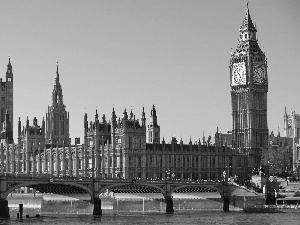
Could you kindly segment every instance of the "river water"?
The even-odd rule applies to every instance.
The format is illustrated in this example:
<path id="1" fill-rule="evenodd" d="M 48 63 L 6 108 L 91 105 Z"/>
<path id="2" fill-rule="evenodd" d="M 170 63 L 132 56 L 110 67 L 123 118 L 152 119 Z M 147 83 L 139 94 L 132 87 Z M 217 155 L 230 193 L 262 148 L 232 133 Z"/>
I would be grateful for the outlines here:
<path id="1" fill-rule="evenodd" d="M 38 218 L 33 217 L 20 219 L 12 218 L 5 220 L 0 220 L 0 224 L 45 224 L 49 225 L 54 224 L 58 225 L 101 224 L 115 225 L 120 224 L 183 224 L 187 225 L 192 224 L 207 224 L 212 225 L 227 224 L 225 225 L 234 224 L 249 224 L 253 225 L 257 224 L 261 225 L 266 224 L 300 224 L 300 213 L 275 213 L 271 214 L 263 213 L 259 214 L 245 213 L 241 211 L 232 212 L 212 211 L 180 211 L 173 214 L 157 213 L 141 213 L 137 212 L 131 213 L 124 212 L 120 213 L 113 212 L 106 214 L 104 214 L 100 217 L 95 217 L 91 215 L 43 215 Z"/>

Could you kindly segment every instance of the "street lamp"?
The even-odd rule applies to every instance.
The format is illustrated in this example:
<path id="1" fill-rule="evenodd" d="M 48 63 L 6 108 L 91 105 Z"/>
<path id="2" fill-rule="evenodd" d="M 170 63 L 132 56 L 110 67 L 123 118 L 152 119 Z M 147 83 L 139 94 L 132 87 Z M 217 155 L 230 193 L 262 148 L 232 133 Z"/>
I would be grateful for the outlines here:
<path id="1" fill-rule="evenodd" d="M 226 178 L 226 172 L 224 169 L 222 176 L 223 174 L 222 188 L 222 194 L 223 196 L 222 197 L 224 198 L 224 193 L 225 191 L 224 190 L 225 186 L 224 188 L 225 184 Z"/>
<path id="2" fill-rule="evenodd" d="M 167 169 L 166 173 L 167 175 L 166 180 L 169 179 L 169 176 L 171 172 L 170 173 L 170 169 Z"/>
<path id="3" fill-rule="evenodd" d="M 226 171 L 224 169 L 223 176 L 223 183 L 226 179 Z"/>

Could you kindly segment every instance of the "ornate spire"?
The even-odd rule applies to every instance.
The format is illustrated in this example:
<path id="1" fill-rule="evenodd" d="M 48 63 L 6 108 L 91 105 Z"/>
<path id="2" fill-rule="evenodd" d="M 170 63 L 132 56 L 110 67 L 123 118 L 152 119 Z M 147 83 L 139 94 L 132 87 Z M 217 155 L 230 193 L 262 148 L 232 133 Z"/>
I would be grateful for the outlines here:
<path id="1" fill-rule="evenodd" d="M 55 82 L 54 88 L 52 94 L 52 100 L 53 104 L 54 104 L 58 103 L 63 104 L 63 99 L 62 90 L 59 80 L 58 63 L 57 65 L 57 68 Z"/>
<path id="2" fill-rule="evenodd" d="M 252 30 L 256 32 L 257 32 L 256 27 L 254 25 L 250 16 L 248 4 L 248 1 L 246 4 L 246 12 L 245 17 L 243 21 L 242 25 L 240 29 L 240 31 L 243 30 Z"/>
<path id="3" fill-rule="evenodd" d="M 247 1 L 246 8 L 246 12 L 242 25 L 239 30 L 240 33 L 239 38 L 239 42 L 237 47 L 233 55 L 238 55 L 243 54 L 241 55 L 248 54 L 263 54 L 263 53 L 259 46 L 257 42 L 256 35 L 257 30 L 253 23 L 249 12 L 248 3 Z"/>
<path id="4" fill-rule="evenodd" d="M 56 73 L 57 75 L 56 79 L 56 83 L 59 83 L 59 76 L 58 65 L 58 61 L 57 63 L 57 69 Z"/>
<path id="5" fill-rule="evenodd" d="M 99 117 L 98 118 L 97 108 L 96 110 L 95 117 L 95 121 L 97 121 Z"/>
<path id="6" fill-rule="evenodd" d="M 9 57 L 9 61 L 7 67 L 7 73 L 12 73 L 12 66 L 10 60 L 10 55 Z"/>

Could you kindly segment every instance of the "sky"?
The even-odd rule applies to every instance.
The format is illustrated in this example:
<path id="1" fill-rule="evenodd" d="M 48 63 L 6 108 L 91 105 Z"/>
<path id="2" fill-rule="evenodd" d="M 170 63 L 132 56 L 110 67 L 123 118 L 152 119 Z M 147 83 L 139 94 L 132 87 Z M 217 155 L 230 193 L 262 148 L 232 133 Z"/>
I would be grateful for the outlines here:
<path id="1" fill-rule="evenodd" d="M 152 106 L 156 106 L 161 135 L 168 144 L 173 136 L 187 144 L 190 139 L 194 142 L 204 135 L 214 135 L 218 126 L 223 133 L 232 129 L 229 64 L 231 51 L 235 49 L 238 43 L 239 29 L 246 13 L 246 1 L 236 0 L 225 1 L 221 0 L 201 1 L 156 0 L 82 1 L 75 0 L 53 1 L 1 1 L 0 14 L 0 77 L 4 78 L 9 56 L 13 67 L 14 81 L 14 137 L 17 141 L 17 123 L 19 116 L 24 126 L 28 115 L 31 126 L 36 116 L 40 125 L 49 105 L 56 75 L 56 67 L 58 62 L 60 77 L 66 109 L 70 114 L 70 135 L 73 144 L 75 137 L 83 138 L 83 119 L 86 112 L 89 121 L 94 120 L 95 111 L 109 119 L 114 106 L 117 117 L 122 117 L 124 109 L 132 110 L 139 120 L 144 106 L 148 125 Z M 268 128 L 277 134 L 278 130 L 283 134 L 283 117 L 285 106 L 289 114 L 293 110 L 300 114 L 299 94 L 300 30 L 300 1 L 294 0 L 280 1 L 262 0 L 250 0 L 249 4 L 250 16 L 257 26 L 258 44 L 268 57 L 268 77 L 269 81 L 268 104 Z"/>

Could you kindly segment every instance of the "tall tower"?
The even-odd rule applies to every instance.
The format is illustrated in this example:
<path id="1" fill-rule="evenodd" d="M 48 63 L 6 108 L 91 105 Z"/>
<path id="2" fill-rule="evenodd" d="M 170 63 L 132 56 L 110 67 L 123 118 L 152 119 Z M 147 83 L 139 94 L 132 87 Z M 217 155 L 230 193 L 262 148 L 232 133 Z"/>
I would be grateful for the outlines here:
<path id="1" fill-rule="evenodd" d="M 294 112 L 293 110 L 290 115 L 288 115 L 285 107 L 284 120 L 284 137 L 295 138 L 299 138 L 300 136 L 300 114 L 296 114 L 295 110 Z"/>
<path id="2" fill-rule="evenodd" d="M 157 118 L 155 106 L 153 104 L 153 107 L 151 111 L 150 121 L 150 125 L 148 125 L 148 133 L 149 143 L 159 144 L 160 142 L 160 127 L 157 122 Z"/>
<path id="3" fill-rule="evenodd" d="M 0 100 L 0 120 L 1 124 L 0 128 L 1 136 L 1 142 L 6 141 L 8 141 L 8 143 L 13 143 L 13 79 L 12 66 L 9 57 L 9 61 L 7 67 L 6 76 L 6 80 L 4 81 L 0 78 L 0 95 L 1 99 Z"/>
<path id="4" fill-rule="evenodd" d="M 231 89 L 232 111 L 233 125 L 232 129 L 233 139 L 233 148 L 248 155 L 248 173 L 254 167 L 259 167 L 260 163 L 262 149 L 267 148 L 268 144 L 267 104 L 268 81 L 267 70 L 267 59 L 264 52 L 260 48 L 257 41 L 256 34 L 257 30 L 252 21 L 249 12 L 248 4 L 247 2 L 246 14 L 242 24 L 239 30 L 240 35 L 237 47 L 234 53 L 232 53 L 230 61 L 230 79 Z"/>
<path id="5" fill-rule="evenodd" d="M 61 83 L 60 85 L 59 78 L 58 66 L 57 64 L 57 69 L 55 83 L 54 88 L 52 94 L 52 105 L 48 107 L 48 111 L 46 114 L 46 143 L 55 145 L 57 144 L 61 146 L 64 142 L 66 146 L 70 144 L 69 135 L 69 114 L 66 110 L 66 106 L 63 103 L 63 97 Z"/>

